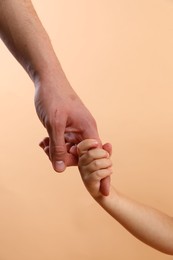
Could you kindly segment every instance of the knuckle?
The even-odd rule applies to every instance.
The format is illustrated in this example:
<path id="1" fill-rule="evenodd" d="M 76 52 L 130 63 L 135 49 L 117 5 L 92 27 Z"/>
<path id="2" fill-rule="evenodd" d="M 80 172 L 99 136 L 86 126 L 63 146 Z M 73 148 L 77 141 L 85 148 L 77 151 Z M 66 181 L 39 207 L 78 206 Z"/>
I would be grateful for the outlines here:
<path id="1" fill-rule="evenodd" d="M 93 158 L 93 151 L 91 150 L 90 149 L 87 153 L 87 155 L 89 159 Z"/>
<path id="2" fill-rule="evenodd" d="M 60 156 L 65 154 L 66 152 L 65 147 L 63 146 L 54 146 L 52 150 L 52 151 L 55 155 L 59 155 Z"/>
<path id="3" fill-rule="evenodd" d="M 52 146 L 51 147 L 51 151 L 50 149 L 51 153 L 51 158 L 63 158 L 66 154 L 66 147 L 62 145 L 63 146 L 54 145 Z"/>
<path id="4" fill-rule="evenodd" d="M 95 160 L 93 163 L 94 168 L 96 169 L 100 167 L 100 161 L 99 160 Z"/>
<path id="5" fill-rule="evenodd" d="M 95 178 L 98 182 L 101 178 L 101 174 L 99 170 L 97 170 L 96 172 L 95 170 L 94 176 L 95 174 Z"/>

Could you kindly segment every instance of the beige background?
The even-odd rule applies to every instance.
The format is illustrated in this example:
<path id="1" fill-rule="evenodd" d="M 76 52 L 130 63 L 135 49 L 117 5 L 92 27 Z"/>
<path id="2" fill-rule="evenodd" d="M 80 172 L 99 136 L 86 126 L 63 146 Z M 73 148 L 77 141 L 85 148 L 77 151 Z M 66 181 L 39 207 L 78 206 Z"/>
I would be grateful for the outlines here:
<path id="1" fill-rule="evenodd" d="M 49 34 L 56 52 L 71 84 L 95 117 L 97 121 L 101 138 L 104 142 L 108 141 L 112 143 L 114 151 L 112 158 L 114 165 L 114 175 L 112 179 L 113 184 L 120 190 L 131 197 L 173 215 L 172 199 L 173 193 L 172 185 L 173 181 L 173 75 L 173 2 L 169 0 L 147 0 L 143 1 L 131 0 L 116 1 L 112 0 L 51 0 L 47 1 L 33 0 L 34 5 L 45 27 Z M 57 174 L 53 171 L 50 163 L 37 145 L 46 133 L 36 115 L 33 102 L 34 89 L 32 83 L 24 71 L 1 42 L 0 47 L 0 65 L 1 69 L 0 84 L 0 116 L 1 120 L 0 143 L 1 152 L 0 169 L 0 260 L 113 260 L 140 259 L 165 260 L 173 258 L 163 254 L 143 244 L 132 236 L 97 205 L 84 188 L 76 168 L 71 168 L 62 174 Z"/>

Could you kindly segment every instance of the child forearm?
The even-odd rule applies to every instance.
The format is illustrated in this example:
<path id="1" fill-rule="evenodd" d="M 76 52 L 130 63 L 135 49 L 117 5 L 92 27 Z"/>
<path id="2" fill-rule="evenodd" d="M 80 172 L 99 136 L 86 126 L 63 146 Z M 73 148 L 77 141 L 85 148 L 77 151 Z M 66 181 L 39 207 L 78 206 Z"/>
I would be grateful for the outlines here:
<path id="1" fill-rule="evenodd" d="M 94 148 L 90 139 L 82 142 L 78 146 L 79 162 L 79 170 L 84 183 L 86 187 L 95 200 L 115 219 L 122 225 L 132 234 L 137 238 L 154 248 L 162 252 L 173 255 L 173 219 L 165 214 L 148 206 L 146 206 L 126 197 L 118 192 L 112 187 L 110 188 L 110 192 L 108 196 L 103 196 L 99 191 L 99 185 L 101 180 L 108 176 L 112 173 L 110 157 L 105 152 L 105 150 L 111 155 L 111 146 L 107 147 L 108 149 L 102 149 Z"/>
<path id="2" fill-rule="evenodd" d="M 111 186 L 111 191 L 109 196 L 105 197 L 100 195 L 96 200 L 106 211 L 122 225 L 132 234 L 137 238 L 154 248 L 158 250 L 167 254 L 173 254 L 173 219 L 165 214 L 164 214 L 159 211 L 147 206 L 141 204 L 135 201 L 128 198 L 116 191 Z"/>

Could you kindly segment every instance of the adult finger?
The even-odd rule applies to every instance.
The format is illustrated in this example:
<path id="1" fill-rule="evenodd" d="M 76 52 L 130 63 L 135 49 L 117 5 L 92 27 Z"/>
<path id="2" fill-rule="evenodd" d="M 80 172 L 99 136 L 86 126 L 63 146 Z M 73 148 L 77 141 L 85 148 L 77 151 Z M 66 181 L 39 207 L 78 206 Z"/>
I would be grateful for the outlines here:
<path id="1" fill-rule="evenodd" d="M 49 146 L 49 138 L 47 137 L 45 137 L 39 144 L 40 147 L 44 149 L 46 146 Z"/>
<path id="2" fill-rule="evenodd" d="M 87 139 L 93 139 L 97 140 L 101 145 L 101 142 L 98 131 L 97 126 L 96 120 L 94 118 L 91 113 L 87 110 L 86 112 L 85 110 L 85 116 L 82 116 L 81 120 L 80 121 L 80 127 L 81 141 Z"/>
<path id="3" fill-rule="evenodd" d="M 110 143 L 106 143 L 101 147 L 108 152 L 111 157 L 112 154 L 112 145 Z"/>
<path id="4" fill-rule="evenodd" d="M 62 172 L 65 170 L 66 166 L 66 157 L 67 151 L 64 138 L 64 135 L 66 123 L 66 119 L 63 115 L 59 115 L 57 110 L 56 116 L 55 114 L 55 119 L 52 123 L 47 126 L 47 130 L 49 135 L 49 151 L 50 157 L 54 170 L 58 172 Z M 61 121 L 59 120 L 60 118 L 61 120 Z"/>
<path id="5" fill-rule="evenodd" d="M 110 187 L 110 180 L 111 182 L 110 176 L 107 176 L 107 177 L 101 180 L 100 185 L 100 192 L 103 194 L 101 195 L 108 196 L 109 195 Z"/>
<path id="6" fill-rule="evenodd" d="M 104 196 L 108 196 L 109 195 L 110 185 L 110 180 L 111 182 L 110 176 L 107 177 L 101 180 L 100 187 L 100 191 Z M 103 148 L 103 149 L 107 151 L 111 156 L 112 152 L 112 147 L 110 143 L 106 143 L 102 146 Z"/>

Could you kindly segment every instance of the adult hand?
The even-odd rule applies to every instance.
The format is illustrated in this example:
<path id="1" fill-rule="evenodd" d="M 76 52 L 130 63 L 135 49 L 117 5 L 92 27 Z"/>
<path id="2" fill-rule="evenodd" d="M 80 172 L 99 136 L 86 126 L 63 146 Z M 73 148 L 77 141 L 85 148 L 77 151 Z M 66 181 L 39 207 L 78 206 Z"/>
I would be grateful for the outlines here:
<path id="1" fill-rule="evenodd" d="M 12 1 L 0 1 L 0 37 L 14 56 L 24 68 L 33 81 L 36 89 L 35 96 L 35 104 L 37 113 L 41 121 L 46 128 L 50 138 L 50 154 L 49 156 L 56 171 L 60 172 L 64 171 L 66 166 L 75 165 L 76 163 L 76 157 L 67 153 L 67 149 L 65 143 L 75 144 L 86 138 L 92 138 L 97 139 L 100 143 L 95 121 L 89 112 L 76 94 L 70 86 L 61 68 L 48 35 L 43 26 L 32 4 L 31 0 L 14 0 Z"/>
<path id="2" fill-rule="evenodd" d="M 63 172 L 67 166 L 71 166 L 76 165 L 78 160 L 77 153 L 70 153 L 69 151 L 72 146 L 82 141 L 82 140 L 90 138 L 98 140 L 98 145 L 102 146 L 99 136 L 95 120 L 91 114 L 71 87 L 64 75 L 62 75 L 61 78 L 59 73 L 58 76 L 50 77 L 43 81 L 37 81 L 36 85 L 35 100 L 35 105 L 37 113 L 41 121 L 46 128 L 49 136 L 49 138 L 45 138 L 40 144 L 40 145 L 45 151 L 48 155 L 52 163 L 54 170 L 58 172 Z M 101 187 L 101 191 L 103 195 L 107 195 L 109 191 L 109 178 L 107 178 L 102 181 Z"/>
<path id="3" fill-rule="evenodd" d="M 52 163 L 53 167 L 55 171 L 60 172 L 64 171 L 66 166 L 71 166 L 77 164 L 77 154 L 68 153 L 67 143 L 71 146 L 78 143 L 84 139 L 91 137 L 95 139 L 100 143 L 101 143 L 98 133 L 96 123 L 94 119 L 88 110 L 71 87 L 67 80 L 63 74 L 47 79 L 42 82 L 36 82 L 35 105 L 38 116 L 43 124 L 47 130 L 49 137 L 49 157 Z"/>

